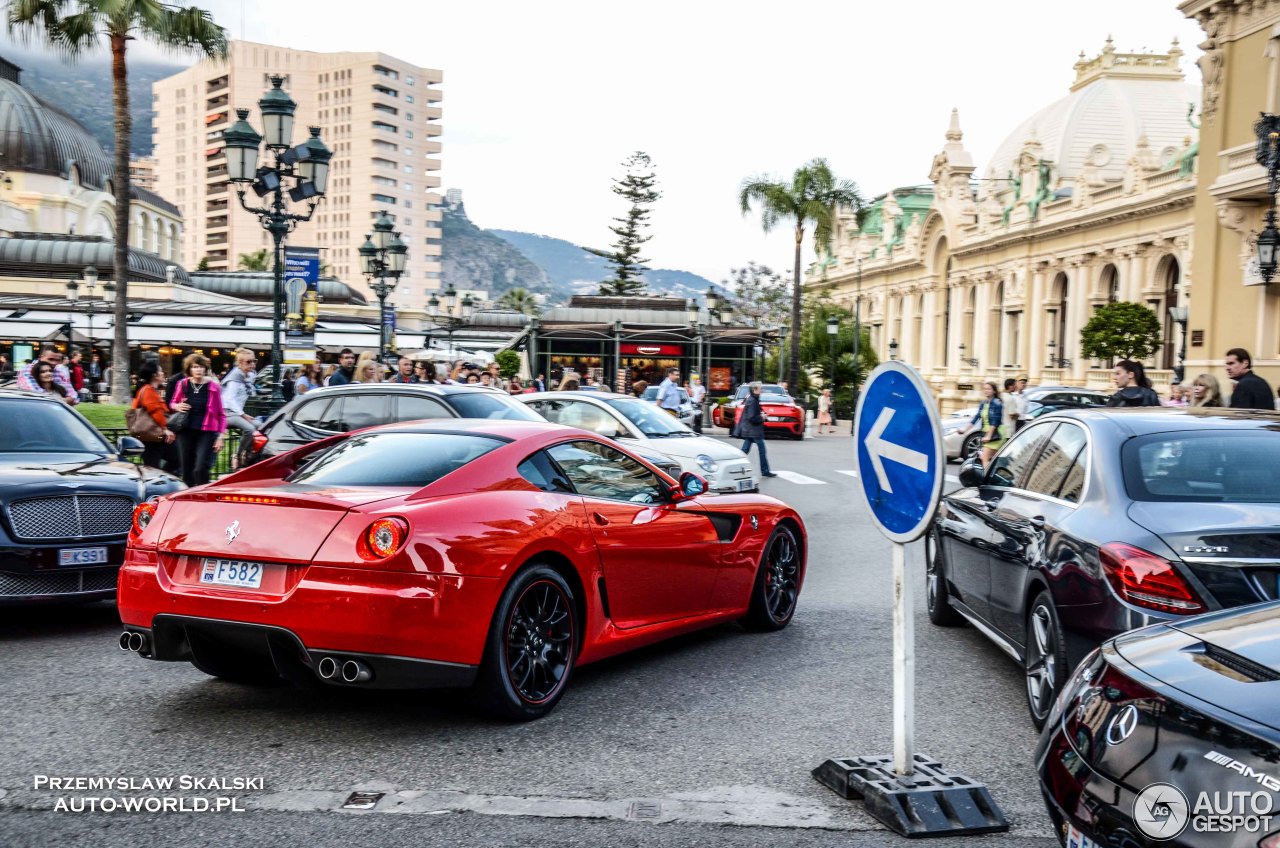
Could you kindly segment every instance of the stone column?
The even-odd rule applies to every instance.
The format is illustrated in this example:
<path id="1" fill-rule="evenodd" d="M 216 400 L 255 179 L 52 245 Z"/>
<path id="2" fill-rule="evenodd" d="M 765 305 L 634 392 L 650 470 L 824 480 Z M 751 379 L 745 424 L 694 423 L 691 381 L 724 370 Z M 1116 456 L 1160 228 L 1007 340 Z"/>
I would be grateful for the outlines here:
<path id="1" fill-rule="evenodd" d="M 995 373 L 993 368 L 997 368 L 1000 363 L 993 363 L 993 358 L 998 354 L 992 350 L 992 341 L 998 329 L 992 327 L 991 299 L 992 295 L 991 279 L 985 278 L 976 283 L 975 309 L 973 319 L 973 331 L 972 352 L 968 356 L 978 359 L 979 372 Z"/>
<path id="2" fill-rule="evenodd" d="M 1099 269 L 1087 260 L 1082 259 L 1071 262 L 1067 270 L 1069 285 L 1069 312 L 1067 320 L 1066 337 L 1060 341 L 1060 348 L 1065 349 L 1060 355 L 1072 360 L 1070 374 L 1073 381 L 1083 381 L 1088 365 L 1081 351 L 1080 332 L 1092 313 L 1093 289 Z"/>
<path id="3" fill-rule="evenodd" d="M 1049 331 L 1046 327 L 1049 316 L 1043 305 L 1047 297 L 1045 265 L 1037 265 L 1033 271 L 1024 314 L 1028 322 L 1024 334 L 1026 341 L 1024 347 L 1028 354 L 1020 358 L 1028 377 L 1034 383 L 1043 369 L 1046 358 L 1045 349 Z"/>

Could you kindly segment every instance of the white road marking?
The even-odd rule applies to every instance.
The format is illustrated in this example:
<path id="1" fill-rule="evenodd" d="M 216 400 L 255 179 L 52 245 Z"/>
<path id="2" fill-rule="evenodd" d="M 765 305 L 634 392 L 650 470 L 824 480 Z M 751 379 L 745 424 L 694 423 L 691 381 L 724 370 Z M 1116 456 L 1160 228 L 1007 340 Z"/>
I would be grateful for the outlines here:
<path id="1" fill-rule="evenodd" d="M 954 475 L 945 475 L 946 481 L 958 484 L 959 480 L 958 476 Z"/>
<path id="2" fill-rule="evenodd" d="M 775 472 L 777 476 L 790 482 L 801 485 L 826 485 L 828 481 L 825 481 L 811 477 L 796 472 L 779 470 Z"/>
<path id="3" fill-rule="evenodd" d="M 857 471 L 855 470 L 837 469 L 836 472 L 845 475 L 856 478 L 859 476 Z"/>

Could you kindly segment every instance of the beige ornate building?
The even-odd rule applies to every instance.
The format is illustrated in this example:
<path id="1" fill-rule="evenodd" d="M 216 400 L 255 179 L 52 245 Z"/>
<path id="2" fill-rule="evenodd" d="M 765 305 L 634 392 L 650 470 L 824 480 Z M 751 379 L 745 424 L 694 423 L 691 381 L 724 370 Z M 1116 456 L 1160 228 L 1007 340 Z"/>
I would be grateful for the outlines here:
<path id="1" fill-rule="evenodd" d="M 927 185 L 895 190 L 876 200 L 860 229 L 849 215 L 840 220 L 831 256 L 810 268 L 805 285 L 831 288 L 835 300 L 858 312 L 882 360 L 893 354 L 917 367 L 934 386 L 947 410 L 974 401 L 983 380 L 1025 375 L 1040 384 L 1110 385 L 1110 372 L 1079 354 L 1080 330 L 1094 310 L 1111 299 L 1142 302 L 1154 310 L 1164 325 L 1164 346 L 1153 359 L 1155 382 L 1167 386 L 1183 337 L 1167 308 L 1188 304 L 1198 143 L 1194 112 L 1200 101 L 1199 89 L 1184 82 L 1177 42 L 1165 54 L 1119 53 L 1109 41 L 1093 59 L 1079 58 L 1070 92 L 1026 119 L 1004 141 L 980 175 L 965 146 L 958 113 L 953 111 L 942 149 L 932 162 Z"/>
<path id="2" fill-rule="evenodd" d="M 1226 349 L 1240 345 L 1251 352 L 1256 370 L 1275 388 L 1280 381 L 1280 278 L 1264 286 L 1256 263 L 1256 240 L 1268 202 L 1266 172 L 1256 161 L 1253 125 L 1261 112 L 1280 113 L 1280 2 L 1276 0 L 1185 0 L 1178 5 L 1182 12 L 1199 23 L 1205 34 L 1199 63 L 1204 81 L 1202 147 L 1195 207 L 1196 249 L 1191 269 L 1198 286 L 1190 304 L 1188 374 L 1209 370 L 1222 377 L 1221 362 Z"/>

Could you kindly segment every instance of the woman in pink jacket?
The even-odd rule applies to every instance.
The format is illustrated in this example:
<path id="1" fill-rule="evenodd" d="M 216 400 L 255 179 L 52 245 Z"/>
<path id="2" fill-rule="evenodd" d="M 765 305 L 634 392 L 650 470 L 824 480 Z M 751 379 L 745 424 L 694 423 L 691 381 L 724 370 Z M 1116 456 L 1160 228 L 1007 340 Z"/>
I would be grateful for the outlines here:
<path id="1" fill-rule="evenodd" d="M 223 446 L 223 436 L 227 422 L 221 399 L 219 382 L 209 377 L 210 361 L 200 354 L 191 354 L 185 358 L 183 368 L 185 376 L 176 386 L 171 405 L 174 412 L 186 412 L 186 425 L 176 434 L 180 454 L 183 480 L 189 487 L 210 483 L 210 471 L 214 459 Z"/>

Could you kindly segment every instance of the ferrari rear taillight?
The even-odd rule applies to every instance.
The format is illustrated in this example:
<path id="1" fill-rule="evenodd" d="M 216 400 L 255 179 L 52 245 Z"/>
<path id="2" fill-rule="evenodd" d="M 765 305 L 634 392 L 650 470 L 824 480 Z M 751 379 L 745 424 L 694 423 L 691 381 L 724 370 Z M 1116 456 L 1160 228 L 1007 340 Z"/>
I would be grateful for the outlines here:
<path id="1" fill-rule="evenodd" d="M 1137 547 L 1118 542 L 1105 545 L 1099 550 L 1102 567 L 1112 587 L 1122 599 L 1137 606 L 1173 614 L 1192 614 L 1205 611 L 1206 607 L 1173 564 L 1167 560 Z"/>
<path id="2" fill-rule="evenodd" d="M 151 502 L 144 502 L 137 505 L 133 513 L 131 535 L 140 536 L 149 524 L 155 513 L 155 505 Z"/>
<path id="3" fill-rule="evenodd" d="M 374 561 L 387 559 L 399 551 L 408 537 L 409 528 L 407 522 L 400 518 L 382 518 L 373 522 L 361 537 L 357 546 L 359 556 L 366 561 Z"/>
<path id="4" fill-rule="evenodd" d="M 259 430 L 254 432 L 252 436 L 252 446 L 254 451 L 261 452 L 266 446 L 268 442 L 268 438 L 266 434 Z"/>

